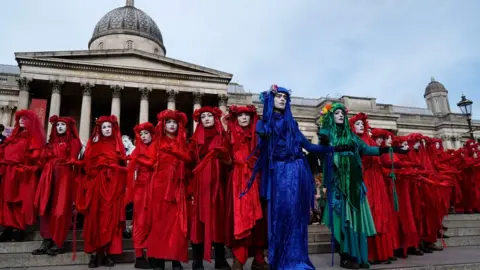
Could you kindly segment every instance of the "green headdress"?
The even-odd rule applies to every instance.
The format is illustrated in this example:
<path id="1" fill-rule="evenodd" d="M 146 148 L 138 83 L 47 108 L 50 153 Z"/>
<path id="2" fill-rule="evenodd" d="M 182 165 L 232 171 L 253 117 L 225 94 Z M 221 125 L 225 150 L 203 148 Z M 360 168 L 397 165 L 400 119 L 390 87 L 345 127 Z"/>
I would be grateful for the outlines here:
<path id="1" fill-rule="evenodd" d="M 325 132 L 329 133 L 327 134 L 330 138 L 331 143 L 333 146 L 351 144 L 353 139 L 354 135 L 350 128 L 347 115 L 348 111 L 344 105 L 340 103 L 334 103 L 330 104 L 326 104 L 322 109 L 320 113 L 320 121 L 321 129 Z M 335 123 L 334 116 L 335 111 L 339 110 L 339 109 L 343 111 L 344 115 L 344 121 L 343 125 L 338 125 Z"/>

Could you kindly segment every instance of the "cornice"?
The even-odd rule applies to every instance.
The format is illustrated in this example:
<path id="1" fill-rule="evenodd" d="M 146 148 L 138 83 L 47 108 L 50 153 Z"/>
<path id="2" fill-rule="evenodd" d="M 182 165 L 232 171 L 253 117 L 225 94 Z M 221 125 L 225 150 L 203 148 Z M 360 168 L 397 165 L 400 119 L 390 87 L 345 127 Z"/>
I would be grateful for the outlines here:
<path id="1" fill-rule="evenodd" d="M 57 68 L 63 69 L 80 70 L 99 72 L 115 73 L 120 74 L 152 77 L 169 78 L 185 80 L 196 81 L 210 82 L 226 84 L 230 82 L 231 78 L 221 78 L 210 76 L 206 74 L 205 76 L 188 74 L 177 72 L 167 72 L 161 71 L 145 70 L 134 68 L 107 66 L 100 64 L 91 63 L 87 64 L 69 62 L 62 60 L 58 61 L 50 59 L 17 58 L 20 67 L 24 65 Z"/>

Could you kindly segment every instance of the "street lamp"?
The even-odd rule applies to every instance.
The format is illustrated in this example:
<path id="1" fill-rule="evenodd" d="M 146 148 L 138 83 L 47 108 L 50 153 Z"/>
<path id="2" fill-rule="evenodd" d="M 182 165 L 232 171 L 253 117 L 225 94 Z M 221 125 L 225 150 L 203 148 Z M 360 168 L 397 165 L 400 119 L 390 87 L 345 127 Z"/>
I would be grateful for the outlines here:
<path id="1" fill-rule="evenodd" d="M 465 97 L 465 95 L 462 95 L 460 102 L 457 103 L 457 105 L 460 109 L 463 115 L 467 117 L 467 121 L 470 135 L 470 137 L 473 141 L 474 137 L 471 122 L 472 106 L 473 102 Z"/>

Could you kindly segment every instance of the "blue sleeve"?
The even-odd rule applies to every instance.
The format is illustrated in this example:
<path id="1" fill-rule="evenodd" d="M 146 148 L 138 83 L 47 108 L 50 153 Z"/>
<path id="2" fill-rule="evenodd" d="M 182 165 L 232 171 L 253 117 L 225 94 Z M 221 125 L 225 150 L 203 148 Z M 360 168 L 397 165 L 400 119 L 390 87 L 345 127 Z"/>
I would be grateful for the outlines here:
<path id="1" fill-rule="evenodd" d="M 301 144 L 304 149 L 311 153 L 330 153 L 334 151 L 334 148 L 329 146 L 325 146 L 317 145 L 310 143 L 306 137 L 300 132 Z"/>

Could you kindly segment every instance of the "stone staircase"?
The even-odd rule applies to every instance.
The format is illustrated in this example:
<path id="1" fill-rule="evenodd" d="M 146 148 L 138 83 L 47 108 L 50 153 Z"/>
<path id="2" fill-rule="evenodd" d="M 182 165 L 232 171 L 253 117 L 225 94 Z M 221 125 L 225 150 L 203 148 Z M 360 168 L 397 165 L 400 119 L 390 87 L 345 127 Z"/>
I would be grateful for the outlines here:
<path id="1" fill-rule="evenodd" d="M 42 240 L 39 231 L 35 231 L 28 234 L 25 242 L 16 242 L 0 243 L 0 268 L 8 268 L 33 267 L 40 266 L 47 267 L 52 266 L 85 265 L 88 263 L 88 256 L 83 253 L 83 241 L 81 237 L 81 231 L 77 231 L 77 257 L 75 261 L 72 261 L 72 244 L 73 232 L 70 232 L 65 247 L 68 252 L 55 257 L 45 256 L 35 256 L 31 254 L 31 251 L 39 247 Z M 451 237 L 444 240 L 447 247 L 442 253 L 449 253 L 448 248 L 474 246 L 480 247 L 480 214 L 473 215 L 455 215 L 447 217 L 443 224 L 450 229 L 445 233 Z M 330 238 L 330 233 L 326 227 L 319 225 L 311 225 L 309 228 L 309 253 L 314 254 L 331 253 Z M 124 239 L 124 253 L 115 258 L 116 262 L 121 263 L 133 263 L 135 258 L 131 239 Z M 467 268 L 470 269 L 480 269 L 480 262 L 474 264 L 476 268 Z M 395 270 L 395 263 L 387 267 Z M 473 263 L 474 262 L 457 262 L 460 263 Z M 189 250 L 189 255 L 191 259 L 191 250 Z M 438 244 L 442 244 L 440 239 Z M 425 258 L 429 258 L 426 254 Z"/>

